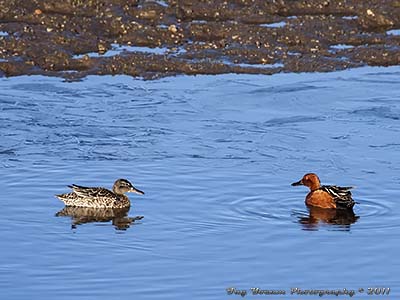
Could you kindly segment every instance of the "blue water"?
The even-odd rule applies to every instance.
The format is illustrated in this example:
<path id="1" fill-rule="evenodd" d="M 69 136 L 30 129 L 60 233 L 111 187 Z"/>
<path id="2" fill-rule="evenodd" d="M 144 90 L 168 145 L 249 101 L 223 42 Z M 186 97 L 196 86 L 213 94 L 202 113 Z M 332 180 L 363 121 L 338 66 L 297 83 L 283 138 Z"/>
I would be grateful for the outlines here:
<path id="1" fill-rule="evenodd" d="M 271 76 L 232 75 L 188 77 L 182 76 L 144 82 L 123 76 L 90 77 L 80 82 L 67 83 L 55 78 L 37 77 L 0 78 L 0 185 L 1 189 L 0 248 L 0 292 L 3 299 L 242 299 L 241 295 L 226 295 L 229 287 L 247 291 L 249 299 L 314 299 L 320 296 L 290 296 L 290 288 L 357 290 L 356 299 L 399 299 L 399 252 L 400 116 L 400 67 L 366 68 L 327 74 L 279 74 Z M 121 228 L 110 218 L 97 222 L 87 217 L 55 216 L 64 206 L 53 194 L 68 192 L 67 184 L 111 187 L 116 178 L 130 179 L 145 195 L 131 195 L 132 207 L 124 220 L 138 216 L 145 216 Z M 323 219 L 310 222 L 310 214 L 304 205 L 305 188 L 289 186 L 310 171 L 318 173 L 324 184 L 355 185 L 354 197 L 359 203 L 354 210 L 357 218 L 344 224 L 331 224 Z M 390 296 L 362 296 L 358 288 L 391 287 Z M 285 296 L 250 296 L 251 287 L 287 291 Z M 322 299 L 337 299 L 335 295 Z"/>

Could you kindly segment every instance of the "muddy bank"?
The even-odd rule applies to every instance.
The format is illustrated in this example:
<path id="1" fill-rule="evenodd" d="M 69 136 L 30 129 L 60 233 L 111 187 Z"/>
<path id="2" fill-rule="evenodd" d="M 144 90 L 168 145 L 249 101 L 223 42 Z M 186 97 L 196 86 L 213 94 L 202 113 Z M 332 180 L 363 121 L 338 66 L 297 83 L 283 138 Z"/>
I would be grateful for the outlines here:
<path id="1" fill-rule="evenodd" d="M 94 74 L 127 74 L 148 79 L 179 74 L 200 74 L 241 73 L 271 74 L 279 72 L 323 72 L 367 65 L 376 66 L 400 65 L 400 0 L 377 0 L 369 1 L 347 0 L 337 1 L 321 0 L 317 1 L 265 0 L 199 1 L 187 0 L 171 1 L 127 0 L 66 0 L 62 1 L 48 0 L 25 1 L 21 0 L 0 1 L 0 76 L 11 76 L 30 74 L 40 74 L 74 79 Z"/>

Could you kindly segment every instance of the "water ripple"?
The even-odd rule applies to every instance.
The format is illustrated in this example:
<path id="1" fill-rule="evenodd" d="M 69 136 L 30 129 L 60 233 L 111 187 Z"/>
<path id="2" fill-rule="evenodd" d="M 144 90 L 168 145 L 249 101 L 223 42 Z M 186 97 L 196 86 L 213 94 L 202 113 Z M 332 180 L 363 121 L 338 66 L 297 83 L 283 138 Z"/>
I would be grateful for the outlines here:
<path id="1" fill-rule="evenodd" d="M 380 107 L 376 107 L 359 109 L 353 111 L 350 113 L 357 115 L 369 117 L 384 118 L 395 120 L 399 120 L 400 118 L 400 112 L 398 111 L 393 111 L 393 108 L 384 106 L 378 106 Z"/>

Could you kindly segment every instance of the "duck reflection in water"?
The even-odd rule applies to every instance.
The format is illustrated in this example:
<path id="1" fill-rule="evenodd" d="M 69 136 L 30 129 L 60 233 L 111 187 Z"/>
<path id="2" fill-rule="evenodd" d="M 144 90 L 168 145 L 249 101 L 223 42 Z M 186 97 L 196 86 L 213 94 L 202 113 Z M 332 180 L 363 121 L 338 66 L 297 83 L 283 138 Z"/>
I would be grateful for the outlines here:
<path id="1" fill-rule="evenodd" d="M 296 213 L 298 216 L 298 222 L 303 225 L 303 229 L 308 230 L 317 230 L 320 224 L 337 225 L 338 229 L 346 230 L 346 231 L 350 230 L 350 225 L 356 222 L 359 218 L 359 216 L 355 215 L 353 209 L 329 209 L 311 206 L 308 206 L 308 210 L 309 212 L 308 217 L 302 214 Z"/>
<path id="2" fill-rule="evenodd" d="M 80 207 L 66 206 L 60 211 L 55 215 L 58 217 L 71 217 L 72 221 L 71 224 L 71 228 L 75 230 L 78 225 L 89 223 L 102 222 L 102 223 L 111 221 L 116 230 L 126 230 L 136 221 L 143 219 L 143 216 L 128 217 L 129 207 L 125 208 L 98 208 Z"/>

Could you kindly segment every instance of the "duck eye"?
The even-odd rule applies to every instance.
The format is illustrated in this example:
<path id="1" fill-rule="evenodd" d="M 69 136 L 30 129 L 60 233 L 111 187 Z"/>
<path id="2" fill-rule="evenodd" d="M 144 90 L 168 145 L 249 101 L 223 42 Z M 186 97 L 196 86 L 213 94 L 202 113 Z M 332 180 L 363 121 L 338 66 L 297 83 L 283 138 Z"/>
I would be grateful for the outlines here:
<path id="1" fill-rule="evenodd" d="M 128 182 L 123 182 L 122 185 L 124 187 L 131 188 L 131 184 Z"/>

